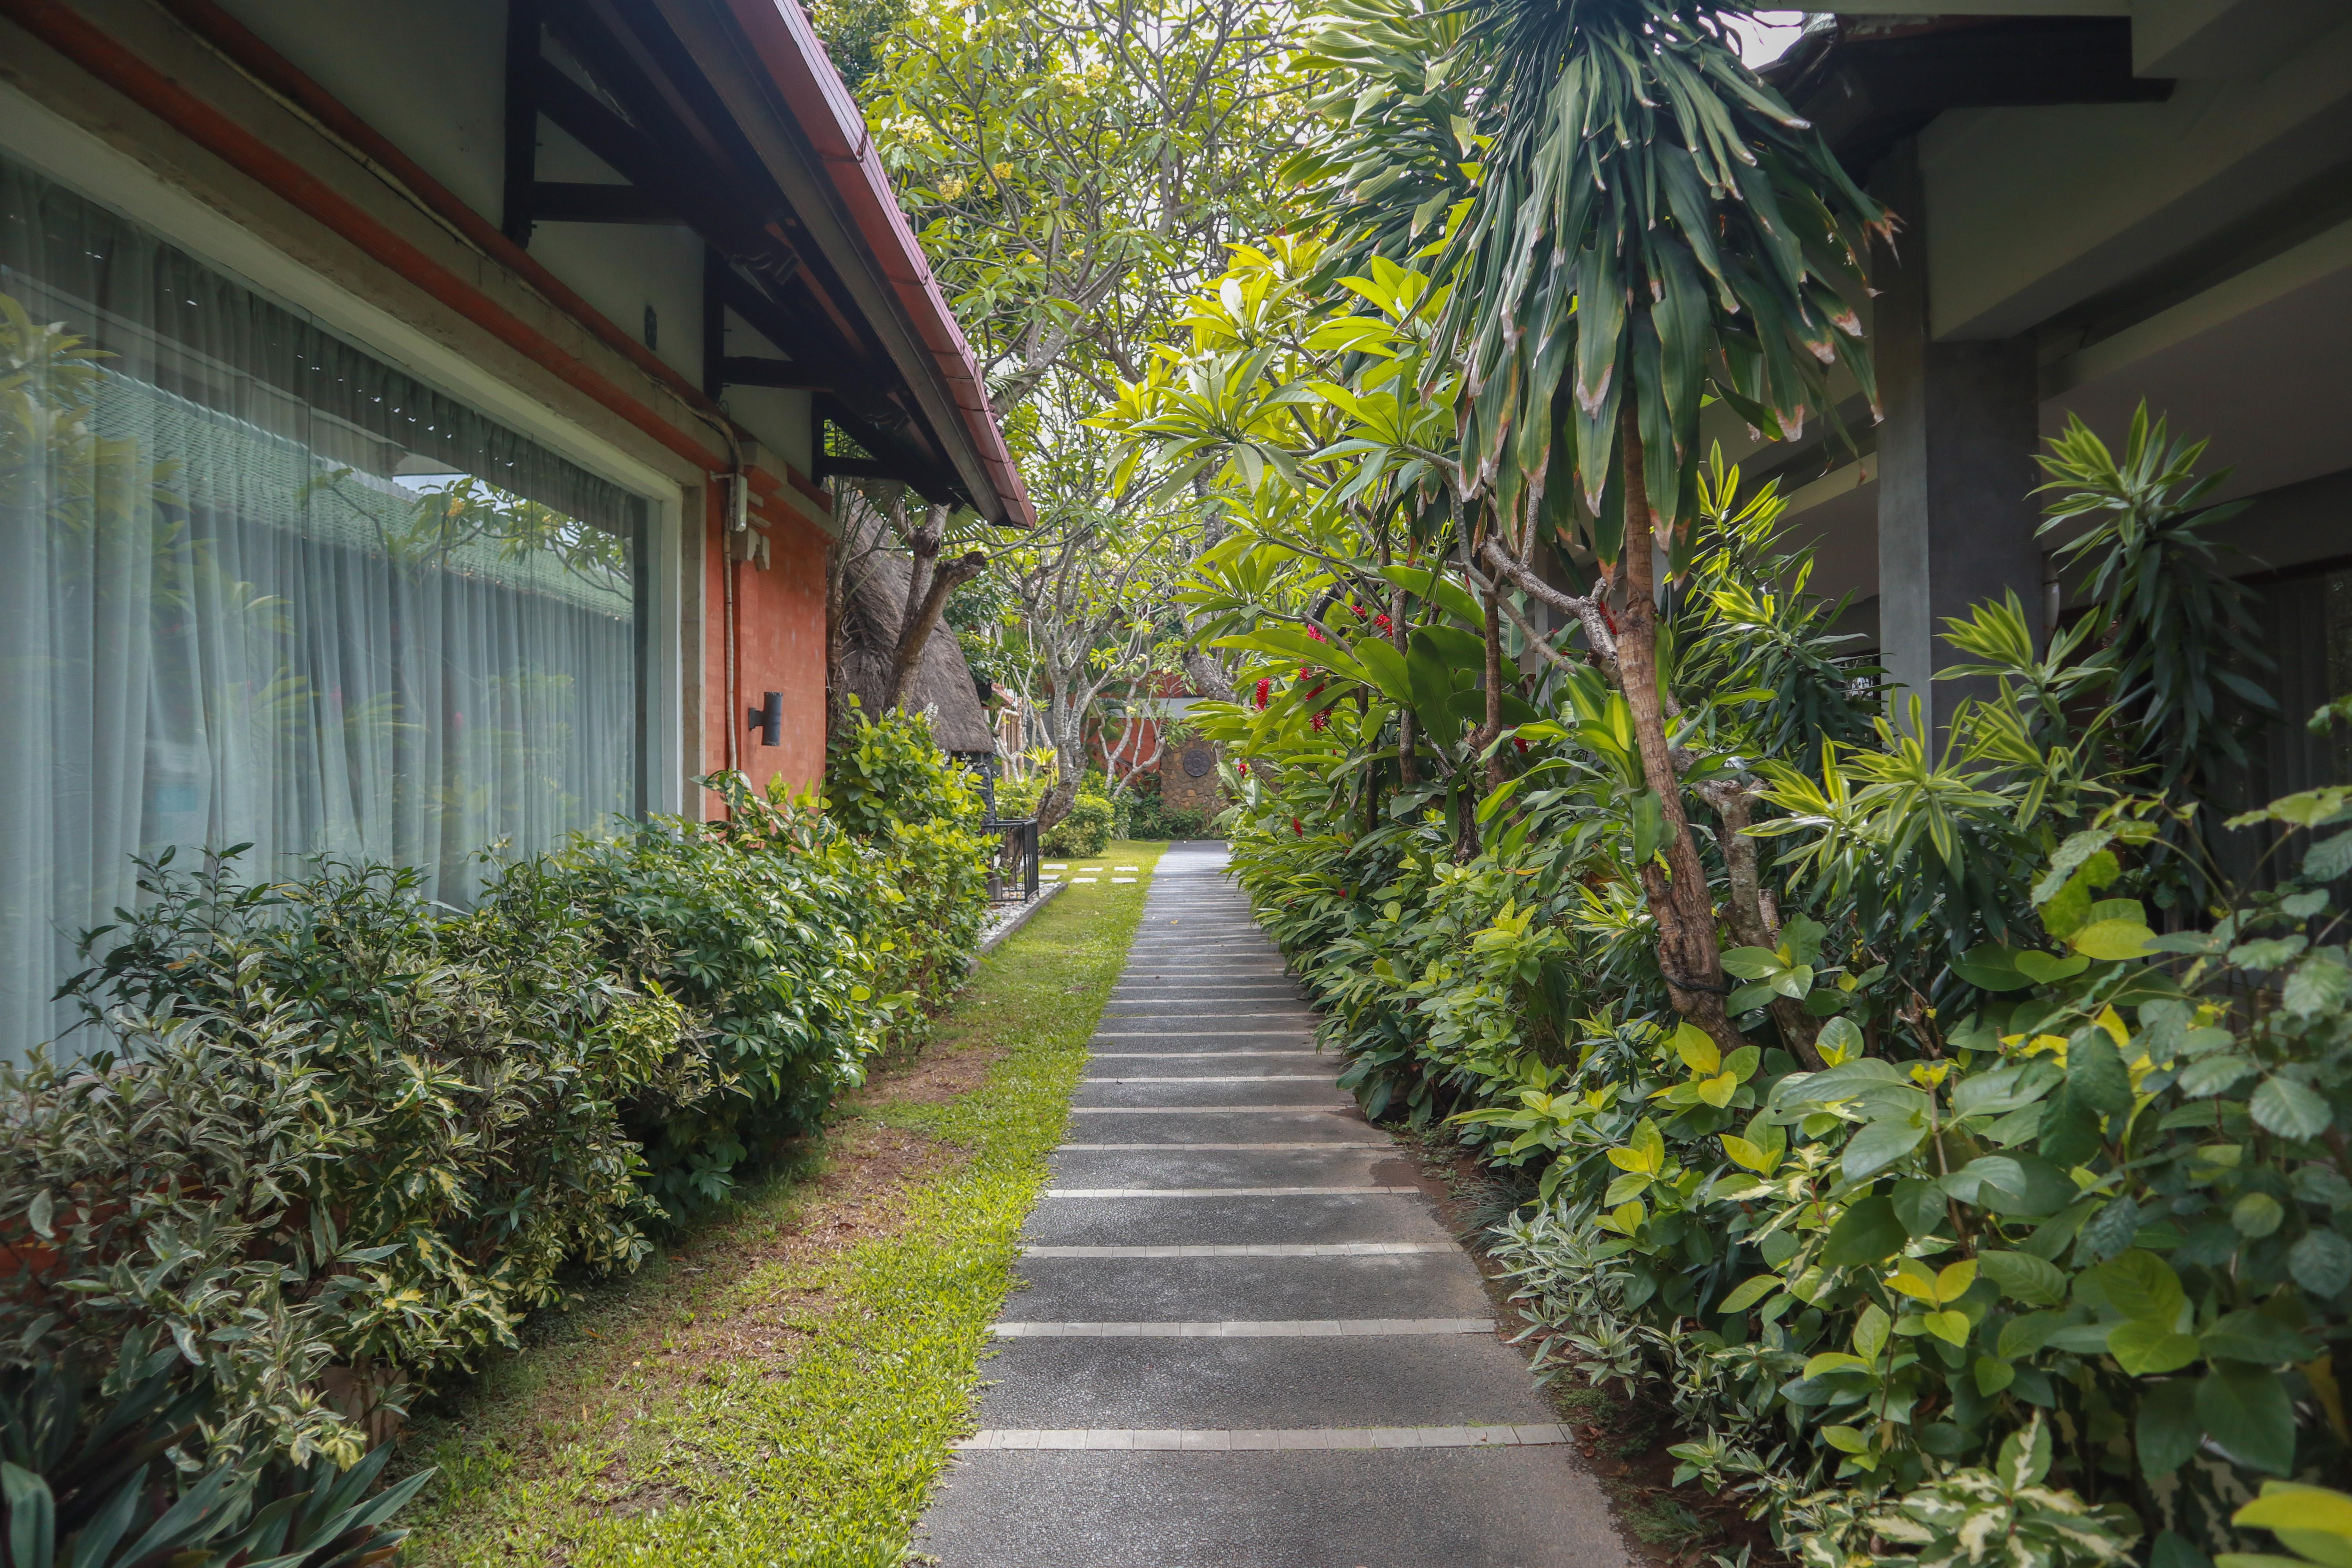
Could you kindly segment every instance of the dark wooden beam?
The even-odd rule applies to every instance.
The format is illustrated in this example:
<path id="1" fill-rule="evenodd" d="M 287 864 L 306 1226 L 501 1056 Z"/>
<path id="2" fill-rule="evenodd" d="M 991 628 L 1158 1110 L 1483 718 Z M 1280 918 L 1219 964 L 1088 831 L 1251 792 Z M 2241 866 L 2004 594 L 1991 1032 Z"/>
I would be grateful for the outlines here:
<path id="1" fill-rule="evenodd" d="M 724 257 L 705 241 L 701 294 L 702 329 L 702 380 L 704 395 L 715 400 L 721 395 L 720 365 L 726 353 L 725 308 L 722 293 L 722 279 L 729 267 Z"/>
<path id="2" fill-rule="evenodd" d="M 678 225 L 683 221 L 671 204 L 657 194 L 632 184 L 537 182 L 530 186 L 530 206 L 534 221 L 613 224 Z"/>
<path id="3" fill-rule="evenodd" d="M 820 453 L 814 459 L 814 477 L 819 479 L 835 476 L 889 479 L 907 478 L 899 465 L 879 458 L 859 458 L 829 456 Z"/>
<path id="4" fill-rule="evenodd" d="M 502 233 L 517 246 L 529 247 L 534 218 L 531 203 L 535 184 L 539 109 L 535 84 L 541 68 L 542 19 L 540 0 L 509 0 L 505 44 L 504 160 Z"/>
<path id="5" fill-rule="evenodd" d="M 835 378 L 802 362 L 757 357 L 726 356 L 719 360 L 720 384 L 794 390 L 829 390 Z"/>

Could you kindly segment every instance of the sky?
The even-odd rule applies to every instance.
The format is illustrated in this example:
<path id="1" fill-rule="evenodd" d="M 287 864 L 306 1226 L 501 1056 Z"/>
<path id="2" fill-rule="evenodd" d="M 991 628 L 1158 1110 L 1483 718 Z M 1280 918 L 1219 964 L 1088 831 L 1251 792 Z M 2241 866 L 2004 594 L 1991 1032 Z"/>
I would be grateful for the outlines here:
<path id="1" fill-rule="evenodd" d="M 1798 37 L 1807 13 L 1800 10 L 1766 10 L 1759 12 L 1755 22 L 1735 21 L 1732 26 L 1743 39 L 1742 57 L 1750 67 L 1759 67 L 1776 58 Z"/>

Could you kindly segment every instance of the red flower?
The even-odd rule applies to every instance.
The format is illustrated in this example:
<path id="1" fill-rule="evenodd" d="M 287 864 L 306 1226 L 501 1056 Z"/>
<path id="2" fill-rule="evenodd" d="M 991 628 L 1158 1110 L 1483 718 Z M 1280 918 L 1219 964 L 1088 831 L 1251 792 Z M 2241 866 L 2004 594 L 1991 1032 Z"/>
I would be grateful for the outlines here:
<path id="1" fill-rule="evenodd" d="M 1384 636 L 1392 635 L 1393 626 L 1387 613 L 1381 613 L 1375 616 L 1373 624 L 1376 629 Z"/>
<path id="2" fill-rule="evenodd" d="M 1263 711 L 1268 705 L 1270 700 L 1271 681 L 1270 678 L 1262 678 L 1255 684 L 1254 690 L 1255 708 Z"/>
<path id="3" fill-rule="evenodd" d="M 1514 743 L 1518 752 L 1523 755 L 1528 753 L 1528 747 L 1524 738 L 1514 736 Z"/>
<path id="4" fill-rule="evenodd" d="M 1313 640 L 1319 642 L 1324 642 L 1328 640 L 1318 626 L 1310 622 L 1307 627 L 1307 635 Z"/>
<path id="5" fill-rule="evenodd" d="M 1303 826 L 1299 817 L 1294 816 L 1292 820 L 1295 837 L 1303 837 Z"/>
<path id="6" fill-rule="evenodd" d="M 1312 716 L 1311 722 L 1312 729 L 1318 731 L 1327 730 L 1330 710 L 1325 710 L 1317 712 Z"/>

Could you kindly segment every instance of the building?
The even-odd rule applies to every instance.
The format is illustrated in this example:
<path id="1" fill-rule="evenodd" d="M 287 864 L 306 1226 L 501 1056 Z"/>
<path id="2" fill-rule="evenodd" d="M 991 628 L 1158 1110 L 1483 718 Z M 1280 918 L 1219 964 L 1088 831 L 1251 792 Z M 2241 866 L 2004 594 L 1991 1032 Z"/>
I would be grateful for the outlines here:
<path id="1" fill-rule="evenodd" d="M 692 778 L 723 765 L 812 784 L 823 764 L 828 473 L 878 475 L 1012 525 L 1029 515 L 974 364 L 866 141 L 862 119 L 792 0 L 0 0 L 0 752 L 10 805 L 0 829 L 0 1049 L 43 1037 L 74 935 L 134 898 L 132 856 L 246 843 L 257 873 L 322 855 L 415 864 L 434 897 L 462 902 L 484 847 L 537 850 L 623 814 L 708 809 Z"/>
<path id="2" fill-rule="evenodd" d="M 2249 794 L 2297 788 L 2352 771 L 2298 721 L 2327 696 L 2352 689 L 2352 9 L 2336 0 L 1975 0 L 1964 16 L 1922 0 L 1875 0 L 1821 17 L 1766 74 L 1826 135 L 1849 169 L 1902 217 L 1896 247 L 1878 258 L 1871 335 L 1885 418 L 1875 426 L 1851 383 L 1843 409 L 1859 451 L 1848 451 L 1815 419 L 1800 442 L 1767 447 L 1717 408 L 1706 431 L 1755 478 L 1779 477 L 1799 531 L 1820 542 L 1819 588 L 1856 596 L 1852 626 L 1899 680 L 1948 716 L 1961 689 L 1927 678 L 1952 657 L 1936 639 L 1945 617 L 2013 589 L 2039 620 L 2063 612 L 2072 585 L 2054 580 L 2038 527 L 2036 447 L 2078 413 L 2116 447 L 2142 398 L 2179 433 L 2211 437 L 2209 462 L 2236 468 L 2218 499 L 2254 502 L 2221 536 L 2242 552 L 2233 568 L 2262 585 L 2286 713 Z"/>

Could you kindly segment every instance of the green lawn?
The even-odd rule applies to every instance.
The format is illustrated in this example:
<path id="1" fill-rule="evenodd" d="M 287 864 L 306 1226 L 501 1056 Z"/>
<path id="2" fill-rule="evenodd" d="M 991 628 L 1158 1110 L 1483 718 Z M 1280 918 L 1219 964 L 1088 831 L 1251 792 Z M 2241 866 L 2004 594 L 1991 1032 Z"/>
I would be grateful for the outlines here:
<path id="1" fill-rule="evenodd" d="M 1092 1032 L 1138 920 L 1160 844 L 1117 843 L 1101 861 L 1144 868 L 1138 884 L 1072 887 L 984 962 L 923 1058 L 844 1105 L 819 1152 L 631 1278 L 593 1290 L 577 1310 L 534 1324 L 528 1349 L 495 1359 L 474 1387 L 416 1426 L 406 1445 L 410 1462 L 441 1467 L 406 1560 L 429 1564 L 824 1564 L 828 1568 L 877 1568 L 907 1561 L 912 1531 L 951 1440 L 970 1429 L 988 1330 L 1010 1286 L 1017 1231 L 1041 1187 Z"/>

